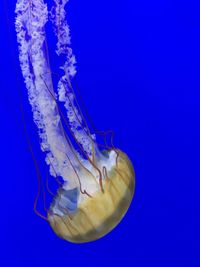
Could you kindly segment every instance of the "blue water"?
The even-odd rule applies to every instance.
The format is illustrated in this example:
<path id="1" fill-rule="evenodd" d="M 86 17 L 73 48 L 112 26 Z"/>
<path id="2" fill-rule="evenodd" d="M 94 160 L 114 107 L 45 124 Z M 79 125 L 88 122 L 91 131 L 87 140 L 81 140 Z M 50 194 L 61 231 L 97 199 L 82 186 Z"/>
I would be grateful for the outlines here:
<path id="1" fill-rule="evenodd" d="M 14 27 L 14 0 L 3 0 L 0 6 L 1 25 L 0 30 L 0 82 L 1 94 L 0 115 L 1 173 L 0 196 L 0 266 L 4 267 L 79 266 L 89 267 L 106 266 L 185 267 L 200 267 L 200 195 L 199 191 L 200 185 L 199 157 L 200 149 L 200 129 L 199 125 L 200 111 L 200 14 L 198 6 L 190 1 L 187 5 L 182 1 L 157 0 L 149 1 L 145 0 L 139 1 L 127 0 L 121 1 L 107 0 L 95 1 L 71 0 L 68 7 L 74 53 L 76 54 L 78 73 L 76 80 L 90 114 L 99 129 L 113 129 L 115 133 L 115 145 L 127 153 L 134 164 L 136 175 L 136 192 L 129 211 L 119 226 L 106 236 L 96 242 L 80 245 L 75 245 L 59 239 L 53 232 L 47 223 L 34 214 L 33 205 L 37 190 L 37 178 L 33 161 L 28 149 L 27 141 L 24 134 L 23 123 L 20 107 L 20 93 L 22 97 L 23 107 L 29 133 L 37 159 L 42 163 L 43 157 L 40 151 L 36 130 L 28 102 L 25 88 L 18 63 L 18 55 Z M 49 46 L 54 45 L 49 33 Z M 51 57 L 55 56 L 51 51 Z"/>

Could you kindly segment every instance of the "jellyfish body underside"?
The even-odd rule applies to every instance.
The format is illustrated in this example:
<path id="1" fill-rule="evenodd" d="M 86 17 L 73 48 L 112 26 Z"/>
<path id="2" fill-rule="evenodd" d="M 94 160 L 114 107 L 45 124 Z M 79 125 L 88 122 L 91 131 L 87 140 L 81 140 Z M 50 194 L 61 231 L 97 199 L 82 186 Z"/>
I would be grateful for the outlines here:
<path id="1" fill-rule="evenodd" d="M 60 216 L 49 213 L 48 219 L 51 226 L 58 236 L 73 243 L 83 243 L 96 240 L 110 232 L 122 219 L 129 207 L 134 193 L 135 185 L 135 176 L 133 166 L 125 153 L 118 151 L 119 155 L 116 165 L 109 173 L 104 185 L 104 191 L 99 190 L 99 191 L 79 205 L 75 214 Z"/>

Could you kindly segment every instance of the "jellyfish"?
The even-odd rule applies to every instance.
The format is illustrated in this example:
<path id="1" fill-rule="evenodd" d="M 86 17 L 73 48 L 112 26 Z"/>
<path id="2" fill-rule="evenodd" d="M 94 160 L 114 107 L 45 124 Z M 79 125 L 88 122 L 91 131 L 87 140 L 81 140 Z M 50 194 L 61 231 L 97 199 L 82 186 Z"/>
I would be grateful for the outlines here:
<path id="1" fill-rule="evenodd" d="M 97 140 L 97 134 L 90 129 L 82 112 L 72 85 L 72 80 L 76 73 L 76 60 L 71 47 L 70 31 L 66 18 L 66 5 L 69 0 L 53 0 L 53 6 L 50 10 L 44 0 L 18 0 L 15 8 L 16 18 L 15 25 L 19 50 L 19 61 L 33 115 L 33 119 L 38 129 L 41 149 L 45 154 L 45 159 L 50 175 L 56 179 L 60 176 L 62 181 L 54 197 L 47 210 L 46 219 L 56 234 L 65 240 L 75 243 L 84 243 L 99 239 L 108 233 L 121 221 L 128 209 L 132 200 L 135 188 L 135 173 L 131 162 L 126 154 L 112 145 L 100 145 Z M 51 23 L 56 40 L 56 55 L 62 62 L 60 69 L 62 73 L 59 77 L 55 86 L 52 73 L 45 28 L 47 22 Z"/>

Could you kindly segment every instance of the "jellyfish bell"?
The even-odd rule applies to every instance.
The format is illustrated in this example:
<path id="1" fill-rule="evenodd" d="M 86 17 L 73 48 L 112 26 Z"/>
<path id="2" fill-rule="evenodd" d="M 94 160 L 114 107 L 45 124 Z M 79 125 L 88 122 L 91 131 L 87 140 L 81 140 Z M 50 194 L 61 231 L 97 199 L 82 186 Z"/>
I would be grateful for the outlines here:
<path id="1" fill-rule="evenodd" d="M 69 0 L 53 0 L 54 6 L 50 12 L 44 0 L 17 0 L 16 9 L 16 24 L 17 40 L 19 44 L 19 60 L 33 114 L 33 118 L 39 133 L 41 148 L 45 155 L 50 174 L 58 183 L 59 187 L 48 210 L 45 218 L 50 224 L 55 233 L 62 238 L 75 243 L 82 243 L 96 240 L 111 231 L 122 219 L 129 207 L 134 193 L 135 185 L 135 176 L 132 164 L 125 153 L 111 146 L 99 144 L 96 137 L 99 133 L 94 134 L 89 128 L 77 100 L 71 81 L 76 72 L 75 59 L 70 44 L 69 28 L 66 19 L 65 5 Z M 52 73 L 45 30 L 45 26 L 49 19 L 49 13 L 51 14 L 51 20 L 57 40 L 56 47 L 56 53 L 60 58 L 65 58 L 65 62 L 60 68 L 64 73 L 58 78 L 56 91 Z"/>
<path id="2" fill-rule="evenodd" d="M 134 171 L 131 163 L 126 154 L 118 150 L 116 151 L 112 150 L 107 152 L 108 156 L 105 162 L 101 162 L 97 165 L 102 167 L 101 170 L 103 177 L 102 186 L 103 188 L 91 182 L 89 177 L 80 174 L 81 181 L 85 181 L 85 187 L 90 196 L 81 194 L 79 188 L 77 187 L 68 190 L 64 188 L 58 191 L 58 193 L 51 206 L 48 215 L 48 219 L 51 226 L 58 236 L 62 237 L 62 238 L 75 243 L 82 243 L 96 240 L 110 232 L 122 219 L 129 207 L 133 196 L 135 186 Z"/>

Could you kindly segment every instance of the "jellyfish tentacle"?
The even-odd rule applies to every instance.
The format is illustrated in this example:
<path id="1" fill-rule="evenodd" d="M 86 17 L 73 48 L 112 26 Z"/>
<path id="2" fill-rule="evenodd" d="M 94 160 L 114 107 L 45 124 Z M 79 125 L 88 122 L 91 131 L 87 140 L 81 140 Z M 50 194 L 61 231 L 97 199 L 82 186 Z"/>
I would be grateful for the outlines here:
<path id="1" fill-rule="evenodd" d="M 53 197 L 55 197 L 55 195 L 52 191 L 49 186 L 49 175 L 47 172 L 46 177 L 46 187 L 49 194 Z"/>
<path id="2" fill-rule="evenodd" d="M 114 131 L 113 130 L 101 131 L 97 130 L 97 128 L 94 123 L 89 113 L 86 108 L 83 100 L 79 89 L 77 85 L 76 87 L 76 90 L 78 94 L 79 98 L 81 102 L 82 109 L 83 109 L 87 119 L 89 122 L 95 135 L 99 135 L 104 137 L 104 139 L 105 145 L 101 144 L 96 142 L 97 146 L 102 147 L 103 147 L 110 150 L 113 149 L 116 153 L 116 149 L 113 143 L 114 133 Z M 73 88 L 72 86 L 73 93 L 74 91 L 75 98 L 77 105 L 78 106 L 84 120 L 86 121 L 86 120 L 82 112 L 78 101 L 75 93 Z M 108 134 L 111 134 L 111 138 L 110 143 L 111 141 L 111 146 L 108 145 L 106 139 L 106 138 Z M 86 123 L 87 125 L 87 122 Z"/>
<path id="3" fill-rule="evenodd" d="M 98 147 L 103 147 L 109 149 L 113 148 L 114 146 L 111 147 L 106 144 L 107 145 L 104 145 L 100 143 L 97 142 L 94 134 L 92 135 L 89 128 L 86 120 L 82 112 L 79 104 L 74 90 L 72 85 L 68 78 L 68 82 L 70 87 L 73 94 L 74 100 L 75 100 L 76 106 L 78 109 L 78 114 L 76 109 L 75 111 L 74 105 L 70 99 L 70 98 L 67 94 L 66 96 L 71 105 L 75 116 L 79 124 L 82 125 L 83 132 L 87 135 L 91 141 L 92 145 L 92 160 L 95 166 L 96 160 L 96 154 L 100 154 Z M 98 134 L 103 136 L 113 132 L 114 131 L 101 132 L 103 133 L 102 135 L 100 131 L 95 130 L 95 127 L 93 127 L 93 130 L 95 134 Z M 56 75 L 60 80 L 60 76 L 56 73 L 51 71 L 51 74 Z M 62 112 L 62 116 L 64 119 L 65 124 L 69 125 L 66 121 L 64 114 Z M 57 104 L 58 105 L 56 97 L 52 95 Z M 81 121 L 80 120 L 80 115 L 84 123 L 84 125 L 82 124 L 83 122 Z M 77 143 L 79 141 L 75 138 L 76 140 Z M 73 137 L 75 136 L 73 133 Z M 85 150 L 84 153 L 85 155 Z"/>
<path id="4" fill-rule="evenodd" d="M 97 165 L 95 165 L 93 161 L 91 159 L 87 154 L 86 155 L 84 150 L 83 150 L 81 145 L 79 141 L 78 141 L 76 136 L 72 130 L 71 127 L 68 126 L 68 122 L 66 121 L 64 116 L 62 112 L 59 108 L 59 106 L 58 106 L 55 98 L 51 92 L 49 91 L 50 94 L 54 100 L 57 106 L 58 111 L 61 116 L 61 117 L 65 122 L 66 125 L 73 137 L 80 149 L 85 155 L 87 159 L 98 173 L 99 175 L 99 184 L 102 191 L 102 192 L 104 191 L 103 188 L 103 182 L 101 170 L 99 169 Z M 70 144 L 71 143 L 67 135 L 65 135 L 67 142 Z M 47 90 L 49 90 L 48 86 L 47 85 L 44 80 L 45 85 Z M 74 150 L 72 147 L 72 154 Z M 71 166 L 73 167 L 72 163 Z M 65 134 L 65 132 L 63 133 Z M 68 159 L 69 161 L 69 158 Z M 87 194 L 88 196 L 88 193 Z"/>
<path id="5" fill-rule="evenodd" d="M 87 132 L 87 128 L 84 126 L 83 121 L 80 114 L 79 113 L 74 101 L 74 96 L 70 89 L 69 90 L 68 82 L 65 76 L 65 75 L 59 80 L 58 85 L 58 89 L 59 101 L 64 102 L 64 106 L 66 110 L 67 114 L 67 118 L 69 122 L 70 127 L 79 143 L 87 154 L 90 157 L 94 156 L 93 153 L 94 140 L 91 138 L 91 134 Z"/>
<path id="6" fill-rule="evenodd" d="M 51 16 L 54 27 L 54 32 L 57 38 L 57 51 L 58 56 L 65 55 L 66 59 L 62 67 L 59 67 L 64 70 L 64 75 L 60 79 L 58 83 L 58 89 L 59 101 L 63 102 L 67 112 L 67 116 L 69 121 L 70 126 L 76 137 L 78 141 L 82 146 L 88 155 L 95 160 L 95 150 L 98 149 L 94 147 L 94 140 L 95 138 L 93 134 L 93 139 L 90 137 L 92 136 L 88 127 L 79 110 L 75 100 L 75 95 L 72 89 L 71 84 L 71 79 L 75 76 L 76 72 L 75 64 L 76 60 L 71 47 L 71 40 L 69 27 L 66 18 L 66 14 L 65 7 L 68 1 L 69 0 L 54 0 L 54 6 L 51 12 Z"/>
<path id="7" fill-rule="evenodd" d="M 38 163 L 36 159 L 35 155 L 27 130 L 27 126 L 24 115 L 24 111 L 23 108 L 21 94 L 20 97 L 20 109 L 22 117 L 23 125 L 24 132 L 26 140 L 27 140 L 28 148 L 30 152 L 34 165 L 36 171 L 36 175 L 38 179 L 37 181 L 38 183 L 37 193 L 35 198 L 34 205 L 34 212 L 40 217 L 46 221 L 48 221 L 48 220 L 47 216 L 41 214 L 37 209 L 37 205 L 41 192 L 41 181 L 42 179 L 40 169 L 38 165 Z M 43 202 L 45 208 L 45 202 L 43 197 Z"/>
<path id="8" fill-rule="evenodd" d="M 56 99 L 54 95 L 50 92 L 48 87 L 44 80 L 46 88 L 47 89 L 54 100 L 57 106 L 58 111 L 60 115 L 71 134 L 77 144 L 84 155 L 95 169 L 99 172 L 101 171 L 97 168 L 97 167 L 91 160 L 82 148 L 80 144 L 76 138 L 76 137 L 73 132 L 69 126 L 68 122 L 66 120 L 64 115 L 62 111 L 59 107 Z M 74 151 L 74 149 L 69 138 L 63 128 L 63 133 L 72 151 L 72 153 L 74 153 L 74 156 L 79 164 L 81 165 L 81 169 L 82 168 L 88 172 L 95 180 L 96 183 L 96 180 L 93 173 L 88 169 L 84 166 L 83 161 L 81 162 L 77 155 Z"/>
<path id="9" fill-rule="evenodd" d="M 73 177 L 74 173 L 66 156 L 67 153 L 73 160 L 73 164 L 76 166 L 77 162 L 63 134 L 60 118 L 55 103 L 49 93 L 46 89 L 41 78 L 42 75 L 50 91 L 54 94 L 54 91 L 51 76 L 46 70 L 49 69 L 49 63 L 47 54 L 47 48 L 45 44 L 45 32 L 44 28 L 47 21 L 47 7 L 42 0 L 35 0 L 31 1 L 23 0 L 18 0 L 16 8 L 16 25 L 17 37 L 19 45 L 19 54 L 22 71 L 28 91 L 29 99 L 33 112 L 34 120 L 39 130 L 39 134 L 41 139 L 42 148 L 51 160 L 57 174 L 63 177 L 66 177 L 66 168 L 68 169 L 68 182 L 72 181 L 72 186 L 76 186 L 70 177 L 69 172 L 71 172 L 71 177 Z M 28 2 L 30 5 L 26 6 Z M 53 171 L 51 174 L 54 175 Z"/>
<path id="10" fill-rule="evenodd" d="M 54 32 L 57 38 L 57 43 L 56 45 L 57 49 L 56 51 L 59 56 L 62 55 L 66 56 L 66 60 L 61 68 L 65 70 L 65 74 L 66 73 L 69 75 L 70 79 L 74 77 L 76 73 L 76 69 L 75 64 L 76 64 L 76 60 L 71 47 L 71 42 L 70 31 L 66 18 L 66 14 L 65 7 L 67 3 L 70 0 L 54 0 L 54 5 L 51 11 L 51 20 L 53 24 L 54 28 Z"/>

